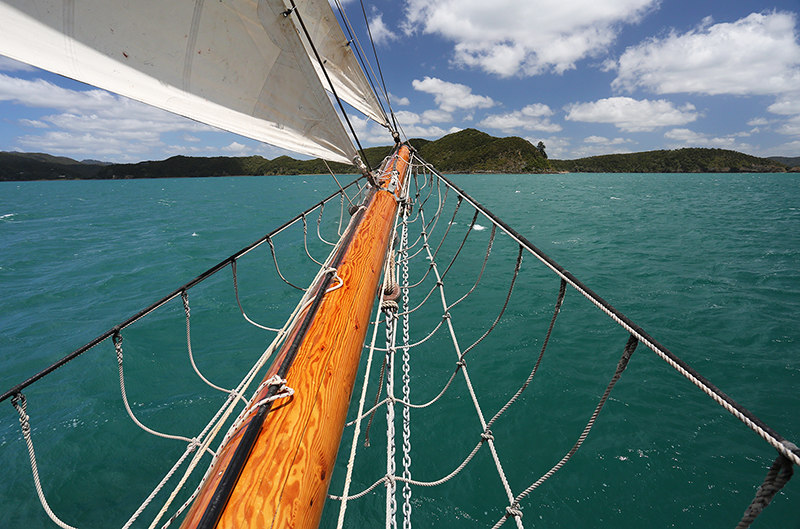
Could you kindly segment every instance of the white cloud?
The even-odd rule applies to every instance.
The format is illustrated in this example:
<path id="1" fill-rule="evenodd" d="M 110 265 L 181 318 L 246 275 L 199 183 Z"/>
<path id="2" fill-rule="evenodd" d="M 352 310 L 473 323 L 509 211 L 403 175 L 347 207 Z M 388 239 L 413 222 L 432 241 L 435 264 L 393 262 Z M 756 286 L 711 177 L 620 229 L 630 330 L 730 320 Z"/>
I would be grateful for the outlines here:
<path id="1" fill-rule="evenodd" d="M 251 149 L 249 147 L 242 144 L 234 141 L 228 145 L 220 149 L 226 152 L 233 153 L 237 155 L 241 155 L 249 153 Z"/>
<path id="2" fill-rule="evenodd" d="M 45 152 L 52 154 L 67 154 L 73 156 L 91 157 L 95 158 L 133 161 L 140 159 L 129 155 L 147 153 L 152 149 L 163 145 L 158 141 L 149 141 L 153 138 L 146 138 L 141 141 L 133 142 L 112 136 L 98 135 L 87 133 L 76 133 L 64 131 L 50 131 L 43 135 L 36 136 L 30 135 L 16 138 L 16 142 L 26 151 Z"/>
<path id="3" fill-rule="evenodd" d="M 48 124 L 40 120 L 23 119 L 19 119 L 19 123 L 24 126 L 29 127 L 45 129 L 50 127 Z"/>
<path id="4" fill-rule="evenodd" d="M 534 75 L 550 70 L 560 73 L 573 68 L 578 60 L 595 55 L 605 50 L 615 39 L 622 23 L 634 23 L 659 4 L 657 0 L 542 0 L 521 2 L 514 0 L 440 0 L 434 3 L 427 0 L 408 0 L 404 30 L 408 34 L 418 31 L 440 35 L 454 43 L 454 60 L 456 64 L 478 68 L 501 76 Z"/>
<path id="5" fill-rule="evenodd" d="M 496 129 L 509 133 L 519 130 L 536 130 L 544 132 L 557 132 L 563 129 L 561 126 L 550 121 L 549 117 L 553 115 L 553 111 L 546 105 L 537 103 L 526 106 L 523 109 L 504 114 L 492 115 L 488 116 L 478 124 L 481 126 Z"/>
<path id="6" fill-rule="evenodd" d="M 421 81 L 416 79 L 412 81 L 412 86 L 416 90 L 434 95 L 434 100 L 438 104 L 440 109 L 446 112 L 453 112 L 459 109 L 489 108 L 496 104 L 490 97 L 472 94 L 472 89 L 466 85 L 447 82 L 437 78 L 426 77 Z"/>
<path id="7" fill-rule="evenodd" d="M 404 134 L 408 138 L 432 138 L 437 139 L 447 134 L 463 130 L 457 127 L 451 127 L 447 130 L 439 126 L 431 125 L 432 121 L 424 116 L 429 113 L 435 117 L 439 111 L 435 110 L 425 111 L 422 115 L 408 111 L 400 111 L 396 112 L 396 116 Z M 388 144 L 383 138 L 377 139 L 379 144 L 384 145 Z"/>
<path id="8" fill-rule="evenodd" d="M 671 102 L 664 100 L 651 101 L 647 100 L 637 100 L 626 97 L 613 97 L 588 103 L 578 103 L 566 106 L 566 120 L 595 123 L 612 123 L 621 130 L 631 132 L 650 131 L 658 127 L 682 125 L 695 121 L 698 117 L 694 106 L 688 103 L 678 109 Z"/>
<path id="9" fill-rule="evenodd" d="M 404 126 L 403 131 L 408 139 L 415 138 L 437 139 L 448 134 L 461 130 L 463 130 L 457 127 L 452 127 L 447 130 L 437 126 L 431 126 L 427 127 L 412 125 L 414 126 Z"/>
<path id="10" fill-rule="evenodd" d="M 800 47 L 795 33 L 796 17 L 793 13 L 754 13 L 733 23 L 712 24 L 709 18 L 700 27 L 683 35 L 673 32 L 663 39 L 654 38 L 626 50 L 614 67 L 619 75 L 612 83 L 613 87 L 630 91 L 641 87 L 660 94 L 685 93 L 751 95 L 774 95 L 796 90 L 800 83 Z"/>
<path id="11" fill-rule="evenodd" d="M 628 143 L 636 143 L 629 139 L 623 138 L 619 138 L 609 139 L 605 137 L 592 135 L 584 139 L 584 143 L 588 144 L 604 146 L 609 146 L 620 145 Z"/>
<path id="12" fill-rule="evenodd" d="M 742 143 L 737 140 L 739 134 L 717 137 L 695 132 L 685 128 L 677 128 L 666 132 L 664 138 L 678 142 L 669 146 L 670 148 L 689 147 L 696 147 L 717 148 L 741 151 L 742 152 L 752 152 L 753 148 L 750 144 Z"/>
<path id="13" fill-rule="evenodd" d="M 382 18 L 382 14 L 377 12 L 373 7 L 373 18 L 369 21 L 370 32 L 375 43 L 379 45 L 388 43 L 399 38 L 398 35 L 393 32 L 387 27 Z"/>
<path id="14" fill-rule="evenodd" d="M 450 113 L 442 110 L 433 109 L 431 110 L 427 110 L 422 113 L 422 122 L 426 124 L 435 123 L 451 122 L 453 118 Z"/>
<path id="15" fill-rule="evenodd" d="M 784 123 L 776 129 L 777 132 L 782 134 L 794 136 L 800 136 L 800 114 L 791 118 Z"/>
<path id="16" fill-rule="evenodd" d="M 767 108 L 768 111 L 774 114 L 785 115 L 800 115 L 800 91 L 791 94 L 787 94 L 779 99 Z"/>
<path id="17" fill-rule="evenodd" d="M 393 94 L 389 91 L 389 98 L 393 105 L 402 106 L 406 106 L 410 105 L 410 100 L 406 97 L 400 97 Z"/>
<path id="18" fill-rule="evenodd" d="M 800 150 L 800 140 L 795 141 L 773 147 L 769 149 L 769 152 L 762 153 L 761 156 L 780 156 L 795 157 Z"/>
<path id="19" fill-rule="evenodd" d="M 421 122 L 422 118 L 416 113 L 409 111 L 396 111 L 395 115 L 399 123 L 403 126 L 408 126 L 415 125 Z"/>
<path id="20" fill-rule="evenodd" d="M 545 151 L 550 159 L 566 159 L 567 157 L 571 157 L 570 138 L 564 137 L 551 136 L 547 138 L 527 136 L 523 139 L 525 139 L 533 145 L 537 145 L 541 140 L 545 145 Z"/>
<path id="21" fill-rule="evenodd" d="M 213 128 L 98 89 L 82 91 L 62 88 L 41 79 L 29 80 L 0 74 L 0 101 L 8 101 L 34 108 L 54 109 L 56 113 L 44 116 L 36 120 L 22 119 L 19 124 L 49 130 L 42 135 L 28 135 L 15 138 L 18 145 L 25 149 L 57 154 L 82 155 L 118 160 L 128 160 L 132 154 L 145 154 L 164 147 L 160 137 L 163 133 L 179 131 L 195 132 L 217 130 Z"/>
<path id="22" fill-rule="evenodd" d="M 747 125 L 751 126 L 756 127 L 766 126 L 770 124 L 770 121 L 762 117 L 757 117 L 759 118 L 754 118 L 748 121 Z"/>

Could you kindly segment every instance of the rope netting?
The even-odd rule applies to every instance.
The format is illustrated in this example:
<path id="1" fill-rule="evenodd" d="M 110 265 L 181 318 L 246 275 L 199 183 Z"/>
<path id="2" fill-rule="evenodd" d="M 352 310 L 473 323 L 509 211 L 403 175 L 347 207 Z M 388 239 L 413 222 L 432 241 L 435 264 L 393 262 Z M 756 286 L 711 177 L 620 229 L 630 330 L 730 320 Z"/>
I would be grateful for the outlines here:
<path id="1" fill-rule="evenodd" d="M 118 374 L 117 393 L 130 420 L 145 433 L 184 445 L 184 450 L 122 526 L 127 528 L 141 522 L 142 513 L 149 513 L 148 527 L 167 527 L 183 513 L 195 497 L 218 453 L 211 446 L 223 446 L 236 426 L 248 417 L 244 414 L 267 383 L 278 388 L 273 399 L 289 397 L 293 392 L 282 379 L 270 379 L 259 387 L 254 384 L 300 314 L 311 302 L 307 292 L 297 301 L 298 284 L 312 284 L 316 277 L 330 272 L 331 240 L 339 240 L 351 216 L 346 211 L 364 198 L 367 186 L 359 179 L 339 190 L 156 302 L 0 396 L 0 401 L 9 399 L 17 411 L 37 493 L 47 516 L 60 528 L 74 527 L 61 519 L 47 501 L 41 473 L 53 473 L 38 462 L 33 441 L 37 437 L 51 452 L 58 447 L 48 446 L 46 436 L 36 436 L 36 409 L 46 413 L 48 406 L 43 399 L 30 396 L 36 382 L 78 363 L 92 363 L 103 342 L 111 341 Z M 176 419 L 174 413 L 156 413 L 168 403 L 181 404 L 180 397 L 162 396 L 162 391 L 188 392 L 205 404 L 202 411 L 192 410 L 192 420 Z M 153 362 L 170 373 L 164 388 L 156 388 L 158 378 L 146 364 Z M 188 352 L 190 368 L 210 393 L 187 381 L 185 356 Z M 170 338 L 170 328 L 177 328 L 183 318 L 185 329 L 184 345 Z M 218 330 L 221 324 L 228 331 L 217 339 L 205 329 L 211 319 Z M 252 343 L 268 343 L 262 354 L 253 356 Z M 235 368 L 226 374 L 219 373 L 221 361 Z M 330 291 L 342 286 L 335 271 Z M 242 377 L 242 366 L 252 365 Z M 218 274 L 229 267 L 231 275 Z M 316 225 L 309 231 L 309 221 Z M 198 318 L 201 325 L 191 325 Z M 95 354 L 82 356 L 93 349 Z"/>
<path id="2" fill-rule="evenodd" d="M 480 496 L 484 525 L 499 527 L 509 520 L 523 528 L 523 512 L 537 504 L 533 497 L 583 446 L 639 344 L 645 346 L 777 450 L 779 456 L 739 527 L 747 527 L 791 477 L 792 464 L 800 464 L 800 451 L 734 401 L 441 174 L 414 155 L 403 189 L 394 193 L 400 205 L 374 316 L 361 364 L 362 383 L 355 393 L 329 495 L 337 513 L 324 518 L 344 528 L 356 502 L 360 511 L 381 512 L 386 527 L 434 524 L 441 513 L 469 517 L 452 498 Z M 22 393 L 32 384 L 110 338 L 124 411 L 141 430 L 183 446 L 174 463 L 124 524 L 126 529 L 147 515 L 150 528 L 170 526 L 192 503 L 216 456 L 265 384 L 277 388 L 272 399 L 286 398 L 294 391 L 278 376 L 254 389 L 254 382 L 310 300 L 303 286 L 332 271 L 329 261 L 348 218 L 367 186 L 347 195 L 357 180 L 309 209 L 2 396 L 0 401 L 10 398 L 19 415 L 38 496 L 49 517 L 60 527 L 71 527 L 47 504 L 34 449 L 28 398 Z M 163 347 L 159 344 L 143 345 L 138 322 L 153 313 L 158 328 L 167 320 L 186 329 L 181 347 L 198 379 L 207 387 L 208 414 L 194 430 L 179 429 L 171 421 L 154 418 L 160 401 L 142 402 L 149 397 L 139 384 L 136 398 L 129 395 L 129 362 L 138 376 L 147 374 L 139 359 Z M 258 334 L 267 345 L 243 378 L 218 373 L 230 360 L 231 337 L 241 332 Z M 533 448 L 530 416 L 554 404 L 541 396 L 549 391 L 559 394 L 557 405 L 570 411 L 551 419 L 558 454 Z M 219 317 L 223 290 L 227 299 L 223 316 L 232 322 L 223 350 L 215 351 L 214 337 L 202 332 L 202 321 Z M 572 391 L 556 387 L 564 365 L 591 362 Z M 447 503 L 448 508 L 425 515 L 426 497 Z M 230 280 L 205 282 L 230 266 Z M 271 276 L 268 294 L 263 293 L 266 270 Z M 250 330 L 233 330 L 234 319 Z M 580 356 L 574 351 L 589 347 L 591 354 Z M 374 519 L 361 515 L 355 525 Z"/>
<path id="3" fill-rule="evenodd" d="M 799 463 L 797 448 L 750 414 L 473 199 L 417 157 L 411 164 L 406 199 L 397 219 L 395 243 L 386 264 L 385 279 L 371 343 L 367 345 L 359 402 L 353 405 L 346 435 L 350 451 L 340 451 L 339 486 L 334 480 L 328 497 L 339 501 L 337 527 L 345 527 L 349 504 L 360 501 L 377 510 L 374 495 L 385 491 L 385 527 L 412 527 L 412 506 L 425 504 L 411 499 L 419 493 L 451 505 L 450 497 L 477 488 L 474 482 L 495 476 L 498 491 L 492 503 L 479 509 L 497 512 L 495 529 L 511 518 L 521 528 L 526 499 L 574 456 L 588 436 L 638 344 L 643 344 L 777 449 L 784 466 Z M 609 321 L 606 342 L 595 345 L 603 351 L 607 369 L 613 362 L 610 351 L 622 352 L 592 410 L 587 409 L 584 428 L 575 430 L 576 440 L 563 457 L 537 478 L 530 480 L 530 470 L 519 475 L 519 440 L 529 434 L 514 427 L 520 420 L 514 408 L 530 414 L 530 405 L 522 402 L 542 364 L 569 289 L 589 301 L 592 318 Z M 744 517 L 755 517 L 792 474 L 784 469 L 780 479 L 770 478 Z M 538 329 L 539 355 L 531 359 L 529 344 L 514 342 L 529 334 L 527 326 Z M 498 358 L 530 371 L 524 376 L 496 363 Z M 379 445 L 373 432 L 380 420 L 387 432 Z M 563 354 L 570 340 L 558 332 L 558 354 Z M 373 450 L 386 449 L 384 473 Z M 430 525 L 436 516 L 417 516 L 422 525 Z M 445 487 L 439 496 L 428 493 L 431 487 Z M 447 418 L 429 420 L 431 409 Z M 515 476 L 513 488 L 508 475 L 509 463 Z M 372 407 L 367 404 L 369 392 L 375 393 Z M 453 354 L 449 368 L 444 359 Z M 412 442 L 415 471 L 412 475 Z M 539 322 L 523 319 L 534 315 Z M 506 447 L 504 459 L 498 455 Z"/>

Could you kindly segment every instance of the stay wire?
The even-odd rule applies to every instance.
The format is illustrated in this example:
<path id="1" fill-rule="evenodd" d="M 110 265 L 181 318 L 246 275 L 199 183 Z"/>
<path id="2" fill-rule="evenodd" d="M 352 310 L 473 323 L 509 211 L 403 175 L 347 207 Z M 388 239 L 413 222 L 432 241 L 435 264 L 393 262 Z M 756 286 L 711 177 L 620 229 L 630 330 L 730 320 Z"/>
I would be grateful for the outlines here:
<path id="1" fill-rule="evenodd" d="M 360 3 L 368 34 L 375 58 L 376 64 L 385 96 L 389 107 L 393 125 L 396 131 L 398 127 L 395 117 L 388 95 L 388 91 L 386 87 L 385 81 L 380 64 L 371 30 L 363 0 L 360 0 Z"/>
<path id="2" fill-rule="evenodd" d="M 361 154 L 362 160 L 371 174 L 372 169 L 363 148 L 341 100 L 338 95 L 325 67 L 324 62 L 318 52 L 309 32 L 304 24 L 303 19 L 294 1 L 295 0 L 291 0 L 291 9 L 286 11 L 283 15 L 287 17 L 293 13 L 295 14 L 317 60 L 333 95 L 351 132 Z"/>
<path id="3" fill-rule="evenodd" d="M 342 5 L 340 0 L 336 0 L 336 5 L 349 37 L 348 45 L 353 42 L 357 45 L 351 48 L 353 52 L 360 64 L 367 80 L 374 94 L 381 93 L 382 98 L 385 99 L 393 115 L 387 92 L 376 89 L 374 77 L 374 72 L 371 65 L 367 59 L 360 42 L 354 32 L 351 24 Z M 381 99 L 376 97 L 380 106 L 381 111 L 387 124 L 389 123 L 389 117 L 384 109 Z M 373 74 L 367 76 L 367 69 Z"/>

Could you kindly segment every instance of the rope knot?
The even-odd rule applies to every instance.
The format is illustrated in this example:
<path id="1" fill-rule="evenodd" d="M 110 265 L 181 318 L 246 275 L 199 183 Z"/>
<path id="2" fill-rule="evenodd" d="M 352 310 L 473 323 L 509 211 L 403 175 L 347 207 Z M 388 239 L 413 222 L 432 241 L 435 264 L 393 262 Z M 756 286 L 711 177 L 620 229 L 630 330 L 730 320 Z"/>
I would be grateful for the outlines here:
<path id="1" fill-rule="evenodd" d="M 516 506 L 507 506 L 506 509 L 506 513 L 507 517 L 515 517 L 522 518 L 523 514 L 521 510 Z"/>
<path id="2" fill-rule="evenodd" d="M 381 310 L 388 313 L 391 312 L 396 312 L 399 310 L 399 306 L 397 302 L 393 300 L 384 300 L 381 304 Z"/>
<path id="3" fill-rule="evenodd" d="M 456 362 L 456 364 L 460 370 L 460 368 L 465 368 L 467 365 L 466 361 L 463 357 Z"/>
<path id="4" fill-rule="evenodd" d="M 30 423 L 29 421 L 30 417 L 26 414 L 27 402 L 26 397 L 21 393 L 17 393 L 12 397 L 11 402 L 14 408 L 18 411 L 20 418 L 20 424 L 24 435 L 30 434 Z"/>
<path id="5" fill-rule="evenodd" d="M 287 380 L 282 378 L 276 374 L 262 384 L 256 394 L 265 387 L 277 386 L 278 390 L 273 395 L 265 397 L 254 404 L 250 409 L 249 414 L 261 406 L 279 399 L 294 396 L 294 389 L 287 386 Z"/>
<path id="6" fill-rule="evenodd" d="M 114 345 L 119 367 L 121 367 L 123 362 L 123 353 L 121 343 L 122 345 L 123 338 L 118 330 L 116 330 L 112 337 L 112 340 Z"/>
<path id="7" fill-rule="evenodd" d="M 181 291 L 181 296 L 186 314 L 188 315 L 190 313 L 190 309 L 188 299 L 188 293 L 186 290 L 182 290 L 184 291 Z"/>
<path id="8" fill-rule="evenodd" d="M 487 431 L 481 433 L 482 442 L 489 441 L 493 441 L 494 437 L 491 431 L 492 430 L 485 430 Z"/>

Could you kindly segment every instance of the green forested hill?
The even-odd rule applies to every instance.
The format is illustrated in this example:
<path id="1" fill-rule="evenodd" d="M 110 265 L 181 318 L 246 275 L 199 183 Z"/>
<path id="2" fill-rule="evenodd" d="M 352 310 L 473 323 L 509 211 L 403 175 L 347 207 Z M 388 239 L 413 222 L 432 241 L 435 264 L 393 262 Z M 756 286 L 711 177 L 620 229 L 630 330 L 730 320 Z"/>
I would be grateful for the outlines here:
<path id="1" fill-rule="evenodd" d="M 411 145 L 417 148 L 422 158 L 442 172 L 459 173 L 534 173 L 549 172 L 551 167 L 549 162 L 536 147 L 526 140 L 518 137 L 496 138 L 475 129 L 466 129 L 449 135 L 435 141 L 410 140 Z"/>
<path id="2" fill-rule="evenodd" d="M 774 156 L 767 159 L 778 162 L 787 166 L 791 168 L 800 167 L 800 157 L 788 157 Z"/>
<path id="3" fill-rule="evenodd" d="M 516 137 L 496 138 L 474 129 L 467 129 L 446 136 L 436 141 L 417 139 L 410 140 L 410 144 L 416 148 L 424 159 L 443 172 L 518 173 L 550 171 L 550 164 L 537 148 L 524 139 Z M 240 175 L 274 175 L 323 174 L 328 172 L 324 162 L 318 159 L 303 161 L 284 156 L 269 160 L 259 156 L 239 158 L 227 157 L 204 158 L 177 156 L 165 160 L 107 166 L 97 174 L 95 178 L 150 178 Z M 365 148 L 365 155 L 374 169 L 392 150 L 392 146 Z M 331 163 L 330 168 L 336 173 L 355 173 L 355 167 Z"/>
<path id="4" fill-rule="evenodd" d="M 573 160 L 548 160 L 542 152 L 525 139 L 517 137 L 496 138 L 475 129 L 466 129 L 433 141 L 412 138 L 409 142 L 423 158 L 440 171 L 450 173 L 530 173 L 563 172 L 621 172 L 644 173 L 679 172 L 784 172 L 789 168 L 780 162 L 785 160 L 760 158 L 728 150 L 696 148 L 598 156 Z M 299 160 L 284 155 L 271 160 L 259 156 L 241 157 L 197 157 L 177 156 L 161 161 L 149 161 L 133 164 L 100 165 L 96 162 L 87 163 L 43 154 L 17 153 L 0 153 L 0 180 L 105 179 L 225 176 L 232 175 L 278 175 L 323 174 L 329 172 L 321 159 Z M 392 151 L 392 146 L 365 148 L 366 157 L 374 169 Z M 355 172 L 355 167 L 331 163 L 330 168 L 338 174 Z M 797 159 L 785 158 L 789 162 Z"/>
<path id="5" fill-rule="evenodd" d="M 552 160 L 552 165 L 557 170 L 571 172 L 614 172 L 647 173 L 718 173 L 741 172 L 786 172 L 787 166 L 770 159 L 756 157 L 729 150 L 701 148 L 686 148 L 674 150 L 662 150 L 628 154 L 616 154 L 590 157 L 574 160 Z"/>
<path id="6" fill-rule="evenodd" d="M 40 153 L 0 152 L 0 181 L 54 180 L 59 179 L 81 179 L 92 178 L 102 169 L 102 165 L 95 163 L 82 163 L 69 158 L 52 156 Z"/>

